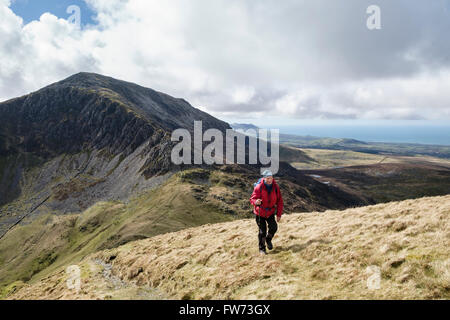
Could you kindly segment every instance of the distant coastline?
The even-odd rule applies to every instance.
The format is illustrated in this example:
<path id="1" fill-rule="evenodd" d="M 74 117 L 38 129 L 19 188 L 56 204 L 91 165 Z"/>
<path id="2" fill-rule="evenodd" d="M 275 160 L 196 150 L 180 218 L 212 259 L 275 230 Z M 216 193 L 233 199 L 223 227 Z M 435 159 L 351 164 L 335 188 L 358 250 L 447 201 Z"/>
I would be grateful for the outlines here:
<path id="1" fill-rule="evenodd" d="M 405 143 L 440 145 L 450 145 L 450 125 L 444 126 L 419 125 L 410 127 L 402 126 L 350 126 L 340 125 L 336 126 L 330 125 L 293 126 L 279 127 L 281 134 L 290 134 L 304 136 L 308 135 L 318 137 L 341 138 L 354 139 L 367 142 Z"/>

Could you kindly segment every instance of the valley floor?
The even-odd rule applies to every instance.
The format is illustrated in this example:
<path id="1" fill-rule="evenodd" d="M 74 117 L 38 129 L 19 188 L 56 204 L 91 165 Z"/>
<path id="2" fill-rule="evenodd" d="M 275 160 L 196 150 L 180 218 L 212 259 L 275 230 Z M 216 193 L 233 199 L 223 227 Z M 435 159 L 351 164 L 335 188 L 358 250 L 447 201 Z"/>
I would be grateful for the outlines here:
<path id="1" fill-rule="evenodd" d="M 389 164 L 435 164 L 450 168 L 450 159 L 422 155 L 410 156 L 405 156 L 382 154 L 375 154 L 345 150 L 314 149 L 294 148 L 294 149 L 303 151 L 312 161 L 294 161 L 290 163 L 298 170 L 305 170 L 333 169 L 352 166 L 374 165 L 391 163 Z"/>

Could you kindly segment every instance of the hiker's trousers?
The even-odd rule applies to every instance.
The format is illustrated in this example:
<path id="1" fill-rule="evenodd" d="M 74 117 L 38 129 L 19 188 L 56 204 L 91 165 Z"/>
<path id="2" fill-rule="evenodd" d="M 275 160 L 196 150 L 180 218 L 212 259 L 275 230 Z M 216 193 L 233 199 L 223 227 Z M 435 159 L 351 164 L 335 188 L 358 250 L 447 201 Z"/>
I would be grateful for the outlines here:
<path id="1" fill-rule="evenodd" d="M 277 223 L 275 219 L 277 214 L 273 214 L 273 215 L 267 218 L 260 217 L 259 215 L 256 215 L 256 221 L 259 228 L 258 240 L 259 242 L 259 249 L 261 250 L 265 250 L 266 246 L 266 239 L 270 241 L 271 241 L 275 234 L 278 228 Z M 268 233 L 267 230 L 267 225 L 268 227 Z"/>

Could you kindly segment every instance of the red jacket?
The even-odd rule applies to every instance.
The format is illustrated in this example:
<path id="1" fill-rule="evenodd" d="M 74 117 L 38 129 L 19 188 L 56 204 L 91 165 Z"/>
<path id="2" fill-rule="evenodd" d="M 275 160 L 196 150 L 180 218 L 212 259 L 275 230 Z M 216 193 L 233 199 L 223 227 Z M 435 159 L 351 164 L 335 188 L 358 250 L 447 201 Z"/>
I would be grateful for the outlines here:
<path id="1" fill-rule="evenodd" d="M 272 190 L 269 195 L 268 191 L 264 183 L 264 179 L 262 179 L 260 183 L 255 187 L 249 202 L 254 206 L 254 214 L 258 215 L 262 217 L 267 218 L 271 216 L 275 213 L 275 207 L 277 210 L 277 216 L 281 217 L 283 210 L 283 199 L 279 187 L 274 178 Z M 260 206 L 256 206 L 255 203 L 257 199 L 262 199 L 262 203 Z"/>

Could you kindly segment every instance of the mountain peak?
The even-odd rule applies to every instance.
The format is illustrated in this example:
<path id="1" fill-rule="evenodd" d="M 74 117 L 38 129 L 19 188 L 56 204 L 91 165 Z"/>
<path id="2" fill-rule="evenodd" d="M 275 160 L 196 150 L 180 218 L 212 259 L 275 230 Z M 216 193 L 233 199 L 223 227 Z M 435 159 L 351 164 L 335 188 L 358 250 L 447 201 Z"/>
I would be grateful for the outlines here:
<path id="1" fill-rule="evenodd" d="M 114 86 L 120 85 L 125 86 L 129 85 L 139 87 L 138 85 L 133 83 L 120 80 L 107 76 L 95 73 L 87 72 L 80 72 L 70 76 L 67 78 L 52 84 L 47 87 L 64 86 L 73 86 L 87 88 L 98 88 L 102 87 L 107 88 Z"/>
<path id="2" fill-rule="evenodd" d="M 94 73 L 80 72 L 28 95 L 0 103 L 0 155 L 6 154 L 30 152 L 48 159 L 66 153 L 76 153 L 89 148 L 100 150 L 105 148 L 115 155 L 124 152 L 125 156 L 130 154 L 145 142 L 150 140 L 154 145 L 162 136 L 169 137 L 172 131 L 179 128 L 192 129 L 195 121 L 202 121 L 204 129 L 216 128 L 223 132 L 230 128 L 228 124 L 192 106 L 186 101 L 133 83 Z"/>
<path id="3" fill-rule="evenodd" d="M 192 128 L 195 121 L 202 121 L 205 129 L 216 128 L 223 131 L 230 128 L 228 124 L 190 105 L 185 99 L 177 98 L 150 88 L 144 87 L 134 83 L 116 79 L 111 77 L 95 73 L 85 72 L 79 72 L 65 79 L 50 85 L 41 90 L 64 90 L 76 88 L 81 89 L 87 89 L 92 93 L 96 93 L 103 97 L 120 103 L 141 117 L 168 130 L 173 130 L 179 128 Z"/>

